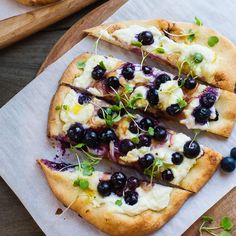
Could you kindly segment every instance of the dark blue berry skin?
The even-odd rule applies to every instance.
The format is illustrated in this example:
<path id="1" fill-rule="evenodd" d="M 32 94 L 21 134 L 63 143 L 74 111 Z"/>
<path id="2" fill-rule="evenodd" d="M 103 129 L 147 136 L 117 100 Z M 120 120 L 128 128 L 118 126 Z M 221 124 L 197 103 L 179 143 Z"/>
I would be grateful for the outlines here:
<path id="1" fill-rule="evenodd" d="M 156 89 L 159 89 L 161 84 L 171 80 L 170 76 L 166 74 L 160 74 L 160 75 L 156 77 L 154 84 Z"/>
<path id="2" fill-rule="evenodd" d="M 178 152 L 176 152 L 172 154 L 172 159 L 171 159 L 173 164 L 178 165 L 180 165 L 182 163 L 184 158 L 182 154 Z"/>
<path id="3" fill-rule="evenodd" d="M 236 147 L 235 147 L 231 149 L 230 156 L 233 157 L 236 161 Z"/>
<path id="4" fill-rule="evenodd" d="M 147 66 L 143 66 L 142 69 L 143 73 L 147 75 L 151 74 L 152 72 L 152 67 Z"/>
<path id="5" fill-rule="evenodd" d="M 125 139 L 121 141 L 119 147 L 120 152 L 124 155 L 125 155 L 130 151 L 135 148 L 135 144 L 130 140 L 129 139 Z"/>
<path id="6" fill-rule="evenodd" d="M 169 182 L 173 180 L 174 178 L 174 177 L 173 173 L 171 169 L 167 169 L 165 170 L 161 173 L 162 177 L 162 179 Z"/>
<path id="7" fill-rule="evenodd" d="M 143 134 L 139 136 L 139 142 L 137 146 L 138 146 L 138 148 L 142 147 L 143 146 L 147 146 L 148 148 L 151 144 L 151 137 L 146 135 L 143 135 Z"/>
<path id="8" fill-rule="evenodd" d="M 84 130 L 83 126 L 79 123 L 76 123 L 72 125 L 71 126 L 67 131 L 67 136 L 69 137 L 70 141 L 74 142 L 78 144 L 82 139 L 84 135 Z"/>
<path id="9" fill-rule="evenodd" d="M 119 78 L 114 76 L 112 76 L 108 78 L 106 82 L 107 87 L 111 89 L 112 88 L 116 90 L 118 89 L 120 85 L 119 80 Z"/>
<path id="10" fill-rule="evenodd" d="M 201 149 L 200 150 L 200 145 L 195 141 L 189 141 L 185 143 L 184 148 L 184 156 L 185 156 L 190 159 L 196 158 L 200 153 Z"/>
<path id="11" fill-rule="evenodd" d="M 153 34 L 149 31 L 144 31 L 138 34 L 138 41 L 142 43 L 142 45 L 151 45 L 154 41 Z"/>
<path id="12" fill-rule="evenodd" d="M 111 181 L 110 179 L 112 186 L 112 188 L 115 189 L 123 189 L 125 187 L 126 181 L 126 177 L 124 173 L 120 172 L 115 172 L 111 177 Z"/>
<path id="13" fill-rule="evenodd" d="M 189 90 L 191 90 L 195 88 L 197 84 L 196 80 L 190 76 L 185 80 L 184 85 L 184 87 Z"/>
<path id="14" fill-rule="evenodd" d="M 101 196 L 105 197 L 110 195 L 112 190 L 112 187 L 110 181 L 100 181 L 97 187 L 98 192 Z"/>
<path id="15" fill-rule="evenodd" d="M 167 114 L 171 116 L 175 116 L 181 113 L 182 111 L 182 110 L 178 104 L 173 104 L 168 107 L 166 109 Z"/>
<path id="16" fill-rule="evenodd" d="M 138 178 L 137 178 L 133 176 L 132 176 L 128 178 L 127 182 L 127 186 L 130 190 L 134 190 L 138 187 L 139 187 L 140 184 Z"/>
<path id="17" fill-rule="evenodd" d="M 156 126 L 154 129 L 154 137 L 157 141 L 161 141 L 165 140 L 167 136 L 167 132 L 165 128 L 161 126 Z"/>
<path id="18" fill-rule="evenodd" d="M 221 169 L 224 171 L 229 173 L 230 172 L 234 171 L 234 170 L 236 166 L 236 162 L 234 158 L 232 157 L 226 157 L 222 159 L 220 165 L 221 165 Z"/>
<path id="19" fill-rule="evenodd" d="M 98 65 L 94 67 L 91 76 L 92 74 L 92 78 L 96 80 L 100 80 L 104 77 L 106 70 L 104 69 L 99 65 Z"/>
<path id="20" fill-rule="evenodd" d="M 158 90 L 154 88 L 150 88 L 147 93 L 147 99 L 150 105 L 157 105 L 159 101 L 159 99 Z"/>
<path id="21" fill-rule="evenodd" d="M 131 121 L 129 125 L 129 131 L 132 133 L 137 134 L 138 132 L 138 128 L 135 122 L 133 121 Z"/>
<path id="22" fill-rule="evenodd" d="M 79 95 L 78 99 L 78 103 L 81 105 L 86 104 L 84 103 L 89 103 L 91 99 L 91 97 L 87 95 L 83 94 Z"/>
<path id="23" fill-rule="evenodd" d="M 112 141 L 116 140 L 117 138 L 117 137 L 113 129 L 109 128 L 106 128 L 100 132 L 99 137 L 102 143 L 104 143 L 108 144 Z"/>
<path id="24" fill-rule="evenodd" d="M 195 118 L 195 122 L 200 124 L 204 124 L 207 123 L 210 117 L 211 113 L 211 111 L 207 108 L 200 106 L 199 106 L 194 109 L 192 114 Z"/>
<path id="25" fill-rule="evenodd" d="M 124 193 L 124 199 L 126 204 L 131 205 L 135 205 L 138 201 L 138 193 L 134 191 L 128 191 Z"/>
<path id="26" fill-rule="evenodd" d="M 154 156 L 150 153 L 146 154 L 142 157 L 140 158 L 139 158 L 138 162 L 140 167 L 143 169 L 147 168 L 153 164 L 154 160 Z"/>
<path id="27" fill-rule="evenodd" d="M 207 94 L 203 94 L 200 98 L 200 103 L 203 107 L 207 108 L 211 108 L 214 104 L 216 100 L 216 96 L 212 93 L 205 93 Z"/>
<path id="28" fill-rule="evenodd" d="M 123 77 L 127 80 L 132 80 L 134 78 L 135 66 L 131 63 L 127 63 L 123 66 L 122 71 L 121 73 Z"/>
<path id="29" fill-rule="evenodd" d="M 93 148 L 97 146 L 99 142 L 98 135 L 96 131 L 89 129 L 87 130 L 86 130 L 83 140 L 86 145 L 87 146 L 91 148 Z"/>
<path id="30" fill-rule="evenodd" d="M 153 127 L 154 125 L 154 123 L 152 119 L 148 118 L 143 118 L 139 123 L 140 128 L 144 130 L 148 130 L 150 128 L 148 127 Z"/>

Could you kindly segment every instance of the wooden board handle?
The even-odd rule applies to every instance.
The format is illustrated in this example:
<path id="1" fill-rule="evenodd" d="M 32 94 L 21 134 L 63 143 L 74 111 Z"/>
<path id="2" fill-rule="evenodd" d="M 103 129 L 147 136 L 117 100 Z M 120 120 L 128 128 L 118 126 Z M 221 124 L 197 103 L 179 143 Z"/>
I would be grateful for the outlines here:
<path id="1" fill-rule="evenodd" d="M 5 47 L 38 31 L 64 18 L 69 15 L 70 15 L 78 11 L 92 3 L 96 2 L 96 0 L 62 0 L 62 1 L 49 5 L 27 13 L 4 20 L 0 22 L 0 49 Z"/>

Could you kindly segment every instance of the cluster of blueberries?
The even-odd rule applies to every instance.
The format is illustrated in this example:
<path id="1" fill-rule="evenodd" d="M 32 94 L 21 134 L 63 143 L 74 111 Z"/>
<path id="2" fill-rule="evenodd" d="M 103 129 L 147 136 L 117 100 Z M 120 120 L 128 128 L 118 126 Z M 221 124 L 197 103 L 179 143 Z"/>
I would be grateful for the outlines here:
<path id="1" fill-rule="evenodd" d="M 235 147 L 231 149 L 230 156 L 228 156 L 222 159 L 221 163 L 221 167 L 223 171 L 227 172 L 231 172 L 234 171 L 235 167 L 236 169 L 236 147 Z"/>

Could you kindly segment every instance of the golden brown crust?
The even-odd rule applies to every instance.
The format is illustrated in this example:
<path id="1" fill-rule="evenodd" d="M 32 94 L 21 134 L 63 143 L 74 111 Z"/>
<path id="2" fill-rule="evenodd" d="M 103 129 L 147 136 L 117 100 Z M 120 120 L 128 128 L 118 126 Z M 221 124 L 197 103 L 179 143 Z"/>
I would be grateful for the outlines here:
<path id="1" fill-rule="evenodd" d="M 18 2 L 22 4 L 31 6 L 38 5 L 44 5 L 49 4 L 60 0 L 15 0 Z"/>
<path id="2" fill-rule="evenodd" d="M 54 171 L 47 167 L 42 161 L 38 161 L 41 167 L 47 178 L 48 183 L 56 197 L 60 201 L 67 206 L 73 202 L 70 208 L 78 213 L 86 220 L 90 223 L 94 225 L 99 229 L 111 235 L 147 235 L 156 230 L 160 228 L 173 216 L 174 216 L 186 200 L 190 197 L 191 193 L 180 189 L 174 189 L 171 194 L 170 199 L 169 205 L 163 210 L 159 212 L 156 212 L 148 210 L 138 215 L 134 216 L 130 216 L 113 212 L 105 204 L 100 207 L 94 208 L 91 203 L 86 196 L 78 196 L 78 188 L 73 187 L 73 183 L 71 179 L 67 178 L 62 174 L 63 172 Z"/>
<path id="3" fill-rule="evenodd" d="M 188 173 L 186 177 L 182 180 L 179 186 L 190 191 L 194 192 L 198 192 L 206 183 L 214 173 L 216 171 L 219 164 L 222 158 L 221 154 L 210 149 L 206 147 L 204 147 L 204 154 L 201 158 L 197 159 L 196 163 L 191 169 Z"/>
<path id="4" fill-rule="evenodd" d="M 234 91 L 235 87 L 236 79 L 236 71 L 233 63 L 236 59 L 236 48 L 233 43 L 222 35 L 215 31 L 211 29 L 204 26 L 200 27 L 196 25 L 191 23 L 179 22 L 173 22 L 165 20 L 158 19 L 156 20 L 143 20 L 118 22 L 113 24 L 106 24 L 102 25 L 86 30 L 86 32 L 93 36 L 97 37 L 101 36 L 99 33 L 102 29 L 106 29 L 108 27 L 108 32 L 113 32 L 118 29 L 134 24 L 138 24 L 144 26 L 155 26 L 160 29 L 163 29 L 171 33 L 175 34 L 179 34 L 183 32 L 187 32 L 190 28 L 191 29 L 198 32 L 196 37 L 193 43 L 195 43 L 206 46 L 208 41 L 208 37 L 213 36 L 217 36 L 220 42 L 213 47 L 210 48 L 217 53 L 221 59 L 217 61 L 216 70 L 212 75 L 205 78 L 200 78 L 204 81 L 217 87 L 230 91 Z M 108 39 L 103 36 L 100 38 L 106 41 L 129 50 L 137 49 L 137 47 L 132 46 L 118 40 L 110 38 Z M 168 64 L 176 68 L 177 60 L 173 57 L 166 57 L 160 54 L 156 59 L 163 63 Z M 186 37 L 170 37 L 177 42 L 184 42 L 191 43 L 186 40 Z"/>

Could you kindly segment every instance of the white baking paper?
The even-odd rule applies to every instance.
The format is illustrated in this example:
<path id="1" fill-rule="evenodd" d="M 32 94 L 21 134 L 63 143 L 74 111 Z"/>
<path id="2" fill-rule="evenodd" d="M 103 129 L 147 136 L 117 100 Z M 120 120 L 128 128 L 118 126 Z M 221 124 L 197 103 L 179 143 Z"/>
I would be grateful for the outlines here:
<path id="1" fill-rule="evenodd" d="M 6 104 L 0 111 L 0 137 L 1 143 L 0 156 L 1 160 L 0 171 L 1 175 L 13 190 L 42 229 L 46 235 L 84 235 L 104 235 L 102 233 L 87 223 L 75 213 L 69 210 L 61 217 L 56 216 L 55 212 L 58 207 L 63 208 L 51 192 L 46 182 L 45 177 L 36 163 L 36 158 L 53 158 L 55 155 L 55 151 L 50 145 L 46 137 L 47 115 L 50 102 L 53 95 L 56 90 L 58 81 L 70 61 L 79 54 L 85 51 L 93 52 L 94 48 L 94 39 L 90 38 L 85 38 L 61 58 L 51 65 L 47 69 Z M 108 21 L 115 21 L 132 19 L 165 18 L 177 21 L 193 21 L 194 16 L 198 16 L 203 22 L 206 25 L 216 29 L 236 43 L 236 33 L 235 29 L 236 21 L 236 4 L 230 0 L 213 0 L 215 1 L 195 0 L 131 0 L 113 15 Z M 154 235 L 169 236 L 179 236 L 202 214 L 236 185 L 236 172 L 229 174 L 224 174 L 220 171 L 219 170 L 201 191 L 190 198 L 175 216 L 161 229 Z M 201 143 L 214 149 L 221 152 L 224 155 L 228 155 L 231 147 L 235 146 L 236 142 L 236 128 L 229 140 L 209 134 L 205 134 L 198 139 Z M 105 43 L 99 42 L 99 52 L 106 55 L 111 54 L 116 57 L 133 62 L 140 62 L 140 57 Z M 170 122 L 170 127 L 174 128 L 180 131 L 190 134 L 184 127 Z M 158 64 L 151 63 L 153 66 Z"/>
<path id="2" fill-rule="evenodd" d="M 38 7 L 36 6 L 26 6 L 19 3 L 14 0 L 0 0 L 0 20 L 2 20 L 15 16 L 28 12 L 29 12 L 36 9 Z"/>

